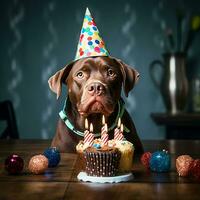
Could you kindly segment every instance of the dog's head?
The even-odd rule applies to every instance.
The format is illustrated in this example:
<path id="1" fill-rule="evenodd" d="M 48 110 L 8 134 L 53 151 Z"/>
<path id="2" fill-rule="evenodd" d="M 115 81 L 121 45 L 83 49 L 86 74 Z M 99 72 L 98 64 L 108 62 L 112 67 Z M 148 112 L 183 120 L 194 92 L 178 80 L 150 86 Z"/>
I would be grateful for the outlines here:
<path id="1" fill-rule="evenodd" d="M 121 61 L 115 58 L 99 56 L 100 57 L 94 57 L 84 58 L 77 61 L 67 66 L 59 71 L 49 79 L 49 85 L 52 91 L 57 94 L 57 98 L 61 95 L 62 83 L 67 84 L 69 98 L 71 102 L 76 108 L 79 114 L 86 117 L 91 114 L 98 113 L 104 114 L 105 116 L 109 116 L 114 110 L 115 106 L 119 99 L 121 95 L 121 89 L 123 85 L 125 94 L 127 97 L 129 92 L 137 81 L 139 77 L 138 72 Z"/>

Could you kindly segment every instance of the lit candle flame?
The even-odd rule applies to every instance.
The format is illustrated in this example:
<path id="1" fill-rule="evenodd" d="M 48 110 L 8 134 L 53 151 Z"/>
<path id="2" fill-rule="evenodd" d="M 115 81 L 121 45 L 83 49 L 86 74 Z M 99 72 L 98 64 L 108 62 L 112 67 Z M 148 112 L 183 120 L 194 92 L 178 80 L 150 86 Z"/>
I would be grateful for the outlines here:
<path id="1" fill-rule="evenodd" d="M 103 114 L 102 119 L 102 123 L 104 126 L 105 122 L 105 116 Z"/>
<path id="2" fill-rule="evenodd" d="M 89 127 L 87 117 L 85 120 L 85 129 L 87 130 Z"/>
<path id="3" fill-rule="evenodd" d="M 120 129 L 123 134 L 124 127 L 123 123 L 122 125 L 121 123 Z"/>
<path id="4" fill-rule="evenodd" d="M 93 133 L 93 125 L 94 124 L 90 123 L 90 132 Z"/>
<path id="5" fill-rule="evenodd" d="M 117 127 L 120 128 L 121 124 L 121 118 L 118 119 L 118 123 Z"/>

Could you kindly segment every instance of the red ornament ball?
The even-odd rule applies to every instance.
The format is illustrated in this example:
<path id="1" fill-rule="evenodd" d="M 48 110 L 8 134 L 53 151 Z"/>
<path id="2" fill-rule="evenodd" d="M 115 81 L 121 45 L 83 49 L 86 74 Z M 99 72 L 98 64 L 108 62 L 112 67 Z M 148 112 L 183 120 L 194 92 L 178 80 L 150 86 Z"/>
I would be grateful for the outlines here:
<path id="1" fill-rule="evenodd" d="M 150 163 L 149 162 L 152 155 L 151 152 L 146 152 L 141 156 L 141 160 L 140 158 L 142 164 L 144 165 L 146 169 L 149 169 L 150 167 Z"/>
<path id="2" fill-rule="evenodd" d="M 191 162 L 192 164 L 193 158 L 191 156 L 187 155 L 183 155 L 179 156 L 176 160 L 176 164 L 177 174 L 178 172 L 179 176 L 183 176 L 184 177 L 189 175 L 190 168 Z"/>
<path id="3" fill-rule="evenodd" d="M 48 167 L 48 159 L 43 155 L 36 155 L 34 156 L 30 159 L 28 167 L 29 171 L 33 173 L 34 174 L 41 174 L 45 172 L 45 171 Z"/>
<path id="4" fill-rule="evenodd" d="M 13 155 L 8 156 L 5 161 L 5 167 L 6 171 L 7 171 L 11 174 L 16 174 L 20 173 L 23 169 L 24 165 L 24 163 L 23 159 L 19 156 L 15 154 L 11 154 Z"/>
<path id="5" fill-rule="evenodd" d="M 200 159 L 196 159 L 194 160 L 193 160 L 190 166 L 190 173 L 196 178 L 200 180 Z"/>

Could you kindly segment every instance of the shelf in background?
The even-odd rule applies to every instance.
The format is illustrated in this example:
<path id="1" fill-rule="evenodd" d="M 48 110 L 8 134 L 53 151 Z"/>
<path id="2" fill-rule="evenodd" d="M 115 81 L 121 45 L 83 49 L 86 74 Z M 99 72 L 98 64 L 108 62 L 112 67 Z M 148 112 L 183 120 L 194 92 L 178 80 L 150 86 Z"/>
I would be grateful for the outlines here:
<path id="1" fill-rule="evenodd" d="M 151 117 L 156 124 L 161 126 L 165 126 L 166 130 L 166 138 L 169 139 L 200 139 L 200 113 L 181 113 L 177 114 L 163 113 L 151 113 Z"/>

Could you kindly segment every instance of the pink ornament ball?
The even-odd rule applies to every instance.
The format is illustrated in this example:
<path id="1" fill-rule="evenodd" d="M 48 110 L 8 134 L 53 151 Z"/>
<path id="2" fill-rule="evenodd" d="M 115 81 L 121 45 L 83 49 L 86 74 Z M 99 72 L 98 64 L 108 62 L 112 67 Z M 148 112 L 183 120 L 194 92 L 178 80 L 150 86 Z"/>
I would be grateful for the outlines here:
<path id="1" fill-rule="evenodd" d="M 183 155 L 179 156 L 176 160 L 176 167 L 178 175 L 184 177 L 189 175 L 191 163 L 192 163 L 193 159 L 191 156 L 187 155 Z"/>
<path id="2" fill-rule="evenodd" d="M 141 160 L 140 158 L 142 164 L 144 165 L 146 169 L 150 169 L 150 163 L 149 162 L 152 155 L 151 152 L 146 152 L 141 156 Z"/>
<path id="3" fill-rule="evenodd" d="M 34 174 L 43 174 L 46 170 L 48 167 L 48 159 L 43 155 L 36 155 L 34 156 L 30 159 L 28 167 L 29 171 L 33 173 Z"/>
<path id="4" fill-rule="evenodd" d="M 24 162 L 22 158 L 19 156 L 15 154 L 11 154 L 13 155 L 8 156 L 5 161 L 5 170 L 11 174 L 18 174 L 22 171 L 24 166 Z"/>

